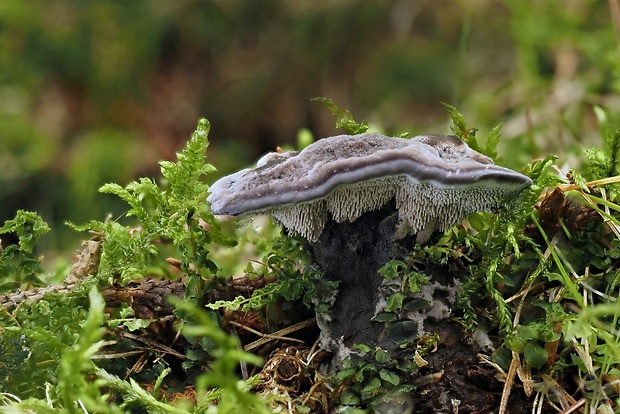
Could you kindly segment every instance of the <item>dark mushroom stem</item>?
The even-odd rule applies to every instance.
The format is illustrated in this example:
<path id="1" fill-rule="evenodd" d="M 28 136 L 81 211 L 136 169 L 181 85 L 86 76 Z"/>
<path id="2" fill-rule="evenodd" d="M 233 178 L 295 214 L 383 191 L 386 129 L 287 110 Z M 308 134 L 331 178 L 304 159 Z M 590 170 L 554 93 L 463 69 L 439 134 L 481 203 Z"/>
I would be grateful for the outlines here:
<path id="1" fill-rule="evenodd" d="M 399 240 L 394 239 L 398 218 L 398 213 L 393 202 L 378 210 L 366 213 L 355 221 L 338 223 L 330 218 L 317 242 L 307 242 L 307 247 L 315 262 L 324 273 L 326 279 L 339 282 L 338 291 L 331 308 L 326 315 L 316 315 L 322 333 L 321 344 L 323 348 L 334 352 L 336 358 L 343 353 L 341 347 L 351 350 L 354 344 L 363 344 L 393 348 L 393 344 L 385 344 L 385 324 L 373 321 L 379 300 L 380 288 L 383 278 L 377 271 L 389 261 L 404 256 L 414 243 L 411 237 Z"/>
<path id="2" fill-rule="evenodd" d="M 420 292 L 407 294 L 411 304 L 416 304 L 415 309 L 406 307 L 398 314 L 398 319 L 391 322 L 379 322 L 375 320 L 377 313 L 381 312 L 388 296 L 400 288 L 401 280 L 390 281 L 396 285 L 386 287 L 386 279 L 377 271 L 392 259 L 401 259 L 410 255 L 416 244 L 415 234 L 399 240 L 393 238 L 397 228 L 399 214 L 393 200 L 381 209 L 365 213 L 355 221 L 339 223 L 330 218 L 327 222 L 325 229 L 317 241 L 306 243 L 306 248 L 311 254 L 315 263 L 324 273 L 325 279 L 339 282 L 337 294 L 331 297 L 332 307 L 325 313 L 316 315 L 321 334 L 320 343 L 322 348 L 333 353 L 333 357 L 324 368 L 334 373 L 340 369 L 345 358 L 351 357 L 355 360 L 358 353 L 354 348 L 357 343 L 390 351 L 395 358 L 411 360 L 414 350 L 410 347 L 401 350 L 402 337 L 413 343 L 422 334 L 438 334 L 443 348 L 432 358 L 445 358 L 445 352 L 460 346 L 462 353 L 475 362 L 480 349 L 475 343 L 466 343 L 461 341 L 465 336 L 459 323 L 451 320 L 457 294 L 461 284 L 457 273 L 441 269 L 427 269 L 430 283 L 422 288 Z M 441 233 L 434 233 L 433 241 Z"/>

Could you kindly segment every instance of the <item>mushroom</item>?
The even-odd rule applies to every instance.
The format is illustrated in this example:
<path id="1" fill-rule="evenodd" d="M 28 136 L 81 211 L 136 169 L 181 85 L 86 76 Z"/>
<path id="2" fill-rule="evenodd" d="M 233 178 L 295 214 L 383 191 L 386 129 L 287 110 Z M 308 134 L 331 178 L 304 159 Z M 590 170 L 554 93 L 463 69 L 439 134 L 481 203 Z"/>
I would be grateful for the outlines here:
<path id="1" fill-rule="evenodd" d="M 338 293 L 329 292 L 316 300 L 332 304 L 330 311 L 316 316 L 321 332 L 321 347 L 334 353 L 332 367 L 337 367 L 344 358 L 352 353 L 354 344 L 363 343 L 388 349 L 397 349 L 397 344 L 389 341 L 390 333 L 384 323 L 372 321 L 383 309 L 386 299 L 385 279 L 377 272 L 388 261 L 405 255 L 412 250 L 412 235 L 420 245 L 427 242 L 435 231 L 444 231 L 474 212 L 495 210 L 506 200 L 514 197 L 533 183 L 527 176 L 493 164 L 490 158 L 473 150 L 456 136 L 424 135 L 409 139 L 389 137 L 374 133 L 343 135 L 321 139 L 299 152 L 281 152 L 266 154 L 254 168 L 246 169 L 220 179 L 211 186 L 209 200 L 213 214 L 240 215 L 271 214 L 291 232 L 300 234 L 308 241 L 306 245 L 316 263 L 323 271 L 325 280 L 338 280 Z M 447 320 L 460 284 L 452 278 L 442 276 L 419 294 L 423 302 L 432 302 L 436 309 L 428 311 L 429 318 Z M 396 327 L 424 333 L 424 319 L 410 317 L 408 323 Z"/>
<path id="2" fill-rule="evenodd" d="M 395 238 L 400 239 L 409 234 L 418 234 L 418 243 L 426 242 L 434 230 L 443 231 L 461 221 L 473 212 L 495 210 L 502 200 L 517 194 L 532 183 L 528 177 L 508 169 L 493 164 L 491 159 L 473 150 L 456 136 L 424 135 L 409 139 L 389 137 L 373 133 L 355 135 L 342 135 L 318 140 L 300 152 L 269 153 L 258 161 L 256 168 L 243 170 L 218 180 L 211 186 L 209 199 L 213 214 L 242 215 L 271 214 L 288 229 L 312 242 L 318 240 L 329 217 L 337 222 L 354 221 L 366 212 L 377 210 L 394 198 L 399 214 L 399 223 Z"/>

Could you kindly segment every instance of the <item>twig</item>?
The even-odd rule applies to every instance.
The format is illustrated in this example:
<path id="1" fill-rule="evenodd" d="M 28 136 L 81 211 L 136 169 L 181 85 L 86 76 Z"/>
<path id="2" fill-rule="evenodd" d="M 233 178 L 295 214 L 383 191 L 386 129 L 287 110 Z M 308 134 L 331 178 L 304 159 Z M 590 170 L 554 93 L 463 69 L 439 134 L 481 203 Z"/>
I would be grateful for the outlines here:
<path id="1" fill-rule="evenodd" d="M 120 332 L 119 336 L 137 341 L 142 342 L 152 347 L 154 351 L 158 351 L 170 354 L 175 356 L 181 359 L 187 359 L 187 356 L 178 352 L 175 350 L 167 346 L 152 340 L 136 335 L 126 332 Z"/>

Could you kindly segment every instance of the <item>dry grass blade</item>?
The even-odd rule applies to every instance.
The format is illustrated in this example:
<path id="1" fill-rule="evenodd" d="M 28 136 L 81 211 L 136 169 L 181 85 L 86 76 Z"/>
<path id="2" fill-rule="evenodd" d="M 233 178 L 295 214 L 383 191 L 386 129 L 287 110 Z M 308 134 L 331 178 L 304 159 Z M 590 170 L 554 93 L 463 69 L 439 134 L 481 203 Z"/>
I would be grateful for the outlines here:
<path id="1" fill-rule="evenodd" d="M 98 360 L 111 359 L 126 358 L 132 356 L 141 354 L 145 352 L 145 348 L 141 348 L 136 350 L 124 352 L 117 352 L 105 353 L 107 352 L 100 353 L 91 357 L 92 360 Z"/>
<path id="2" fill-rule="evenodd" d="M 151 351 L 161 352 L 169 354 L 184 360 L 188 357 L 187 356 L 178 352 L 175 350 L 165 345 L 159 343 L 150 339 L 129 333 L 125 332 L 120 332 L 119 336 L 129 339 L 141 342 L 151 347 Z"/>
<path id="3" fill-rule="evenodd" d="M 542 380 L 548 390 L 552 391 L 560 403 L 563 410 L 567 410 L 568 409 L 576 404 L 576 400 L 559 384 L 548 374 L 542 374 L 541 377 Z"/>
<path id="4" fill-rule="evenodd" d="M 497 372 L 496 376 L 500 381 L 505 382 L 506 380 L 507 374 L 501 367 L 501 366 L 494 362 L 492 360 L 489 356 L 482 354 L 477 354 L 478 358 L 481 364 L 486 365 L 488 365 L 494 368 Z"/>
<path id="5" fill-rule="evenodd" d="M 586 403 L 586 399 L 582 397 L 579 401 L 575 402 L 572 406 L 565 410 L 559 413 L 560 414 L 584 413 L 582 408 Z"/>
<path id="6" fill-rule="evenodd" d="M 514 381 L 519 365 L 520 365 L 517 354 L 513 353 L 513 358 L 511 362 L 509 370 L 506 377 L 506 381 L 503 388 L 501 401 L 500 405 L 499 414 L 507 414 L 508 402 Z"/>
<path id="7" fill-rule="evenodd" d="M 245 351 L 249 351 L 271 341 L 278 340 L 291 341 L 303 343 L 303 341 L 295 338 L 285 337 L 289 334 L 310 326 L 316 323 L 315 318 L 311 318 L 282 329 L 271 334 L 265 334 L 244 326 L 238 323 L 234 323 L 235 326 L 238 326 L 243 329 L 246 329 L 255 334 L 261 336 L 261 338 L 243 347 Z"/>

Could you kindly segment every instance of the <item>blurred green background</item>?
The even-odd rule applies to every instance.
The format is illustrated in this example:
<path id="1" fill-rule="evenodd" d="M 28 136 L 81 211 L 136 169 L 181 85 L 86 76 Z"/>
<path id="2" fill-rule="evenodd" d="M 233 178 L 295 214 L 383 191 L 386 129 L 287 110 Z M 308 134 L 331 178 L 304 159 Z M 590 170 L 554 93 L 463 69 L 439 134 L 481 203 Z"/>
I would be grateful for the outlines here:
<path id="1" fill-rule="evenodd" d="M 578 162 L 583 146 L 599 145 L 598 126 L 591 107 L 598 104 L 618 114 L 619 96 L 618 1 L 558 0 L 243 0 L 96 0 L 3 0 L 0 4 L 0 224 L 19 208 L 39 211 L 55 231 L 43 238 L 47 250 L 75 249 L 80 237 L 64 227 L 64 220 L 80 222 L 122 212 L 125 207 L 113 197 L 96 193 L 104 182 L 126 183 L 137 176 L 159 176 L 157 160 L 173 158 L 203 116 L 212 122 L 208 159 L 224 173 L 244 165 L 278 145 L 294 143 L 299 129 L 307 128 L 318 137 L 336 134 L 333 116 L 310 99 L 317 96 L 328 97 L 377 129 L 390 133 L 449 132 L 448 116 L 441 101 L 457 107 L 482 138 L 495 124 L 504 123 L 504 138 L 499 151 L 504 165 L 517 169 L 536 156 L 557 152 L 567 164 Z"/>

